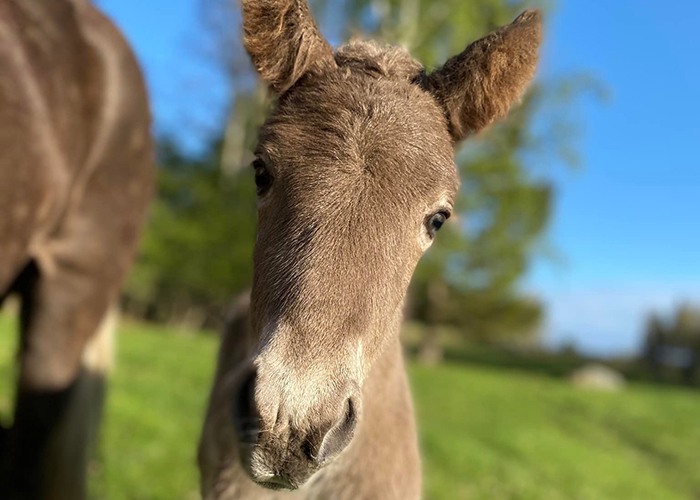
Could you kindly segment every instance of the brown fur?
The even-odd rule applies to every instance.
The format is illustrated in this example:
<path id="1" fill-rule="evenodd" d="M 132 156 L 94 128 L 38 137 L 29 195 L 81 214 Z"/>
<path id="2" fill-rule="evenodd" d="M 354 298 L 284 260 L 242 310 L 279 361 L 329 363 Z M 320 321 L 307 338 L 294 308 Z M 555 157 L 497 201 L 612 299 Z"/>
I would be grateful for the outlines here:
<path id="1" fill-rule="evenodd" d="M 288 89 L 304 74 L 311 71 L 320 71 L 333 65 L 333 50 L 320 34 L 305 0 L 293 0 L 282 2 L 275 0 L 243 1 L 244 25 L 245 36 L 244 44 L 254 64 L 262 76 L 276 92 L 283 93 Z"/>
<path id="2" fill-rule="evenodd" d="M 19 385 L 15 422 L 4 457 L 0 457 L 0 495 L 4 498 L 48 498 L 50 486 L 41 484 L 41 467 L 52 468 L 50 463 L 39 464 L 39 459 L 57 424 L 68 411 L 73 387 L 80 373 L 82 350 L 113 304 L 132 261 L 148 201 L 151 197 L 154 174 L 148 105 L 144 83 L 132 52 L 116 28 L 85 0 L 0 0 L 0 205 L 0 299 L 14 291 L 22 296 L 22 313 Z M 82 494 L 79 489 L 62 492 L 72 498 L 80 498 Z M 6 485 L 3 491 L 3 461 Z"/>
<path id="3" fill-rule="evenodd" d="M 448 60 L 446 64 L 425 78 L 422 83 L 427 90 L 433 94 L 446 111 L 449 129 L 456 141 L 460 141 L 470 134 L 481 130 L 497 119 L 505 116 L 512 105 L 520 99 L 525 88 L 534 75 L 538 56 L 538 48 L 541 41 L 541 16 L 538 10 L 530 10 L 518 17 L 513 24 L 504 27 L 473 43 L 462 53 Z"/>
<path id="4" fill-rule="evenodd" d="M 331 499 L 335 500 L 384 499 L 411 500 L 420 497 L 420 471 L 413 414 L 398 336 L 404 297 L 415 265 L 432 240 L 428 224 L 437 212 L 451 213 L 459 182 L 453 161 L 454 143 L 504 114 L 507 107 L 517 100 L 534 72 L 540 30 L 538 13 L 530 12 L 470 48 L 428 76 L 405 51 L 358 41 L 338 49 L 332 61 L 303 0 L 243 1 L 246 45 L 262 75 L 279 94 L 279 104 L 260 132 L 256 168 L 274 178 L 270 188 L 259 198 L 259 227 L 254 256 L 254 278 L 249 316 L 243 307 L 225 335 L 200 450 L 203 493 L 206 499 Z M 300 52 L 300 39 L 314 41 Z M 280 486 L 296 492 L 271 492 Z"/>

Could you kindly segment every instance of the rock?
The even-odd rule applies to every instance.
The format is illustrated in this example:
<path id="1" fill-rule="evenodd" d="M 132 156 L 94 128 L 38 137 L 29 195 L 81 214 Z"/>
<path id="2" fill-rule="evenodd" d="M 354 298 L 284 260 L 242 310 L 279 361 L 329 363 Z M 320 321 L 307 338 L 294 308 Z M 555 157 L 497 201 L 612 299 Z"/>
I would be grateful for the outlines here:
<path id="1" fill-rule="evenodd" d="M 617 392 L 623 390 L 627 384 L 624 376 L 617 371 L 604 365 L 598 364 L 591 364 L 578 369 L 571 374 L 570 379 L 571 383 L 576 387 L 611 392 Z"/>

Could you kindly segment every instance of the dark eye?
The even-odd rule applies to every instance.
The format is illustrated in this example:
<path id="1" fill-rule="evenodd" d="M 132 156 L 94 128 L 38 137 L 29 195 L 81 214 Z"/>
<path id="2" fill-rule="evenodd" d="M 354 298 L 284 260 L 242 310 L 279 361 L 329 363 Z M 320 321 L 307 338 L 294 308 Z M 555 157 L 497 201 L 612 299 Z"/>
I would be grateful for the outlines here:
<path id="1" fill-rule="evenodd" d="M 437 213 L 436 213 L 429 217 L 426 222 L 428 234 L 432 239 L 439 229 L 443 226 L 446 221 L 451 215 L 447 212 L 442 211 Z"/>
<path id="2" fill-rule="evenodd" d="M 254 161 L 253 166 L 255 173 L 255 177 L 256 191 L 258 196 L 262 196 L 269 190 L 273 183 L 273 179 L 268 170 L 265 164 L 262 160 L 258 159 Z"/>

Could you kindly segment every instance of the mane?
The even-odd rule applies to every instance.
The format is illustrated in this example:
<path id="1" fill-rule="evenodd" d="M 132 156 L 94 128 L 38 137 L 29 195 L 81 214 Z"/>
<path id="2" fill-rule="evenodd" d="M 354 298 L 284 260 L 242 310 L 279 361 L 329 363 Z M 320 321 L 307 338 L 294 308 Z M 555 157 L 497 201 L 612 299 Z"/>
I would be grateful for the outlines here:
<path id="1" fill-rule="evenodd" d="M 393 46 L 383 46 L 372 41 L 354 40 L 338 48 L 335 57 L 336 62 L 339 67 L 362 72 L 372 75 L 405 80 L 411 80 L 419 76 L 423 69 L 421 64 L 411 57 L 409 53 L 402 48 Z"/>

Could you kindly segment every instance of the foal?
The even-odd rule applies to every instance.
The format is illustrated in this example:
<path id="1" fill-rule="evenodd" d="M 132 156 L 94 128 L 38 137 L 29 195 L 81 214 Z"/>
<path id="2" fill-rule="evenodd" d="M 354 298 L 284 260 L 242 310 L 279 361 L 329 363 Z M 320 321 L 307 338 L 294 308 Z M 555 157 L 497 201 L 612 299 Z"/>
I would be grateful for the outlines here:
<path id="1" fill-rule="evenodd" d="M 279 98 L 275 111 L 262 128 L 254 166 L 257 187 L 259 228 L 254 255 L 254 278 L 249 308 L 243 305 L 225 335 L 200 448 L 203 497 L 207 499 L 414 500 L 421 496 L 420 465 L 412 406 L 398 335 L 404 298 L 414 268 L 452 212 L 459 182 L 453 159 L 456 144 L 500 117 L 519 99 L 535 71 L 541 32 L 540 13 L 528 10 L 509 25 L 476 42 L 435 71 L 427 72 L 403 50 L 357 41 L 334 51 L 321 35 L 304 0 L 243 0 L 244 43 L 257 69 Z"/>

